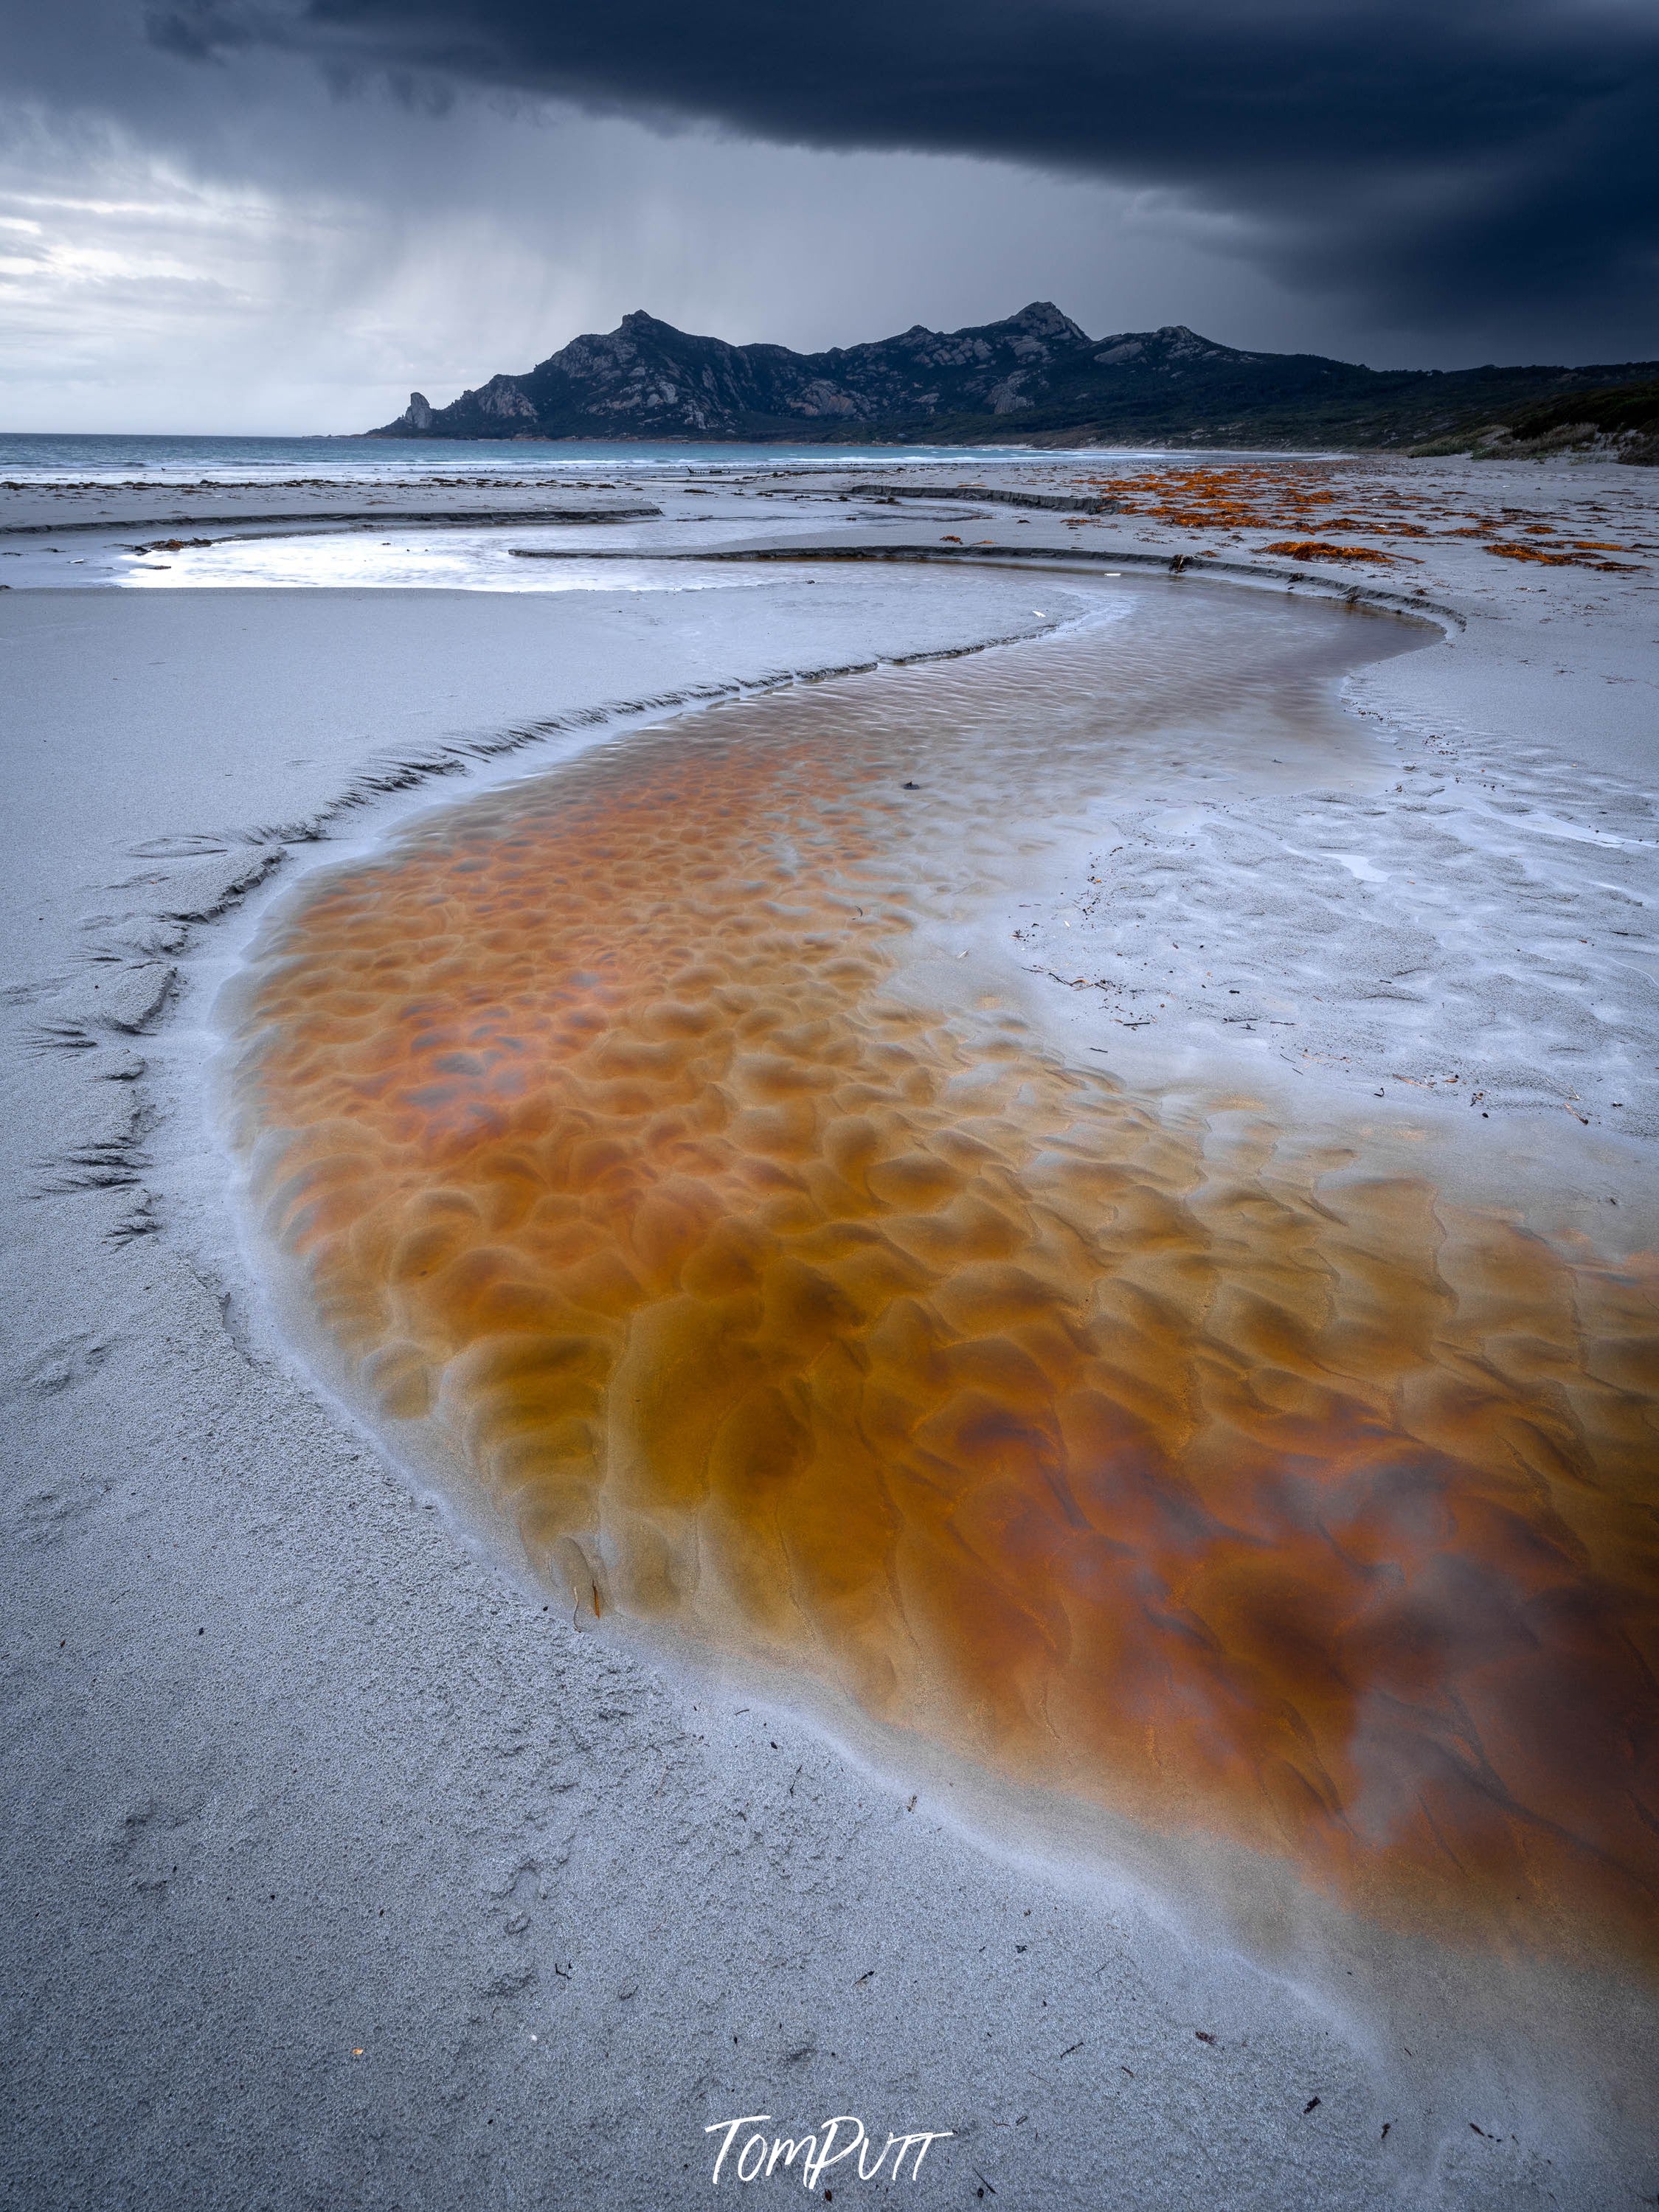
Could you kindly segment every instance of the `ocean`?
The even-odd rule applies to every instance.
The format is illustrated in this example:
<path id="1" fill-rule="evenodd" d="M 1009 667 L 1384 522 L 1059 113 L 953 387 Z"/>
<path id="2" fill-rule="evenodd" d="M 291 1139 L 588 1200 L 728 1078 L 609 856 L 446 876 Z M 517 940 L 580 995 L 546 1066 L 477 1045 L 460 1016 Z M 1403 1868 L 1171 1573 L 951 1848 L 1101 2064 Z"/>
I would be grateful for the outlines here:
<path id="1" fill-rule="evenodd" d="M 1040 458 L 1033 449 L 1016 447 L 825 447 L 726 443 L 421 440 L 383 440 L 356 436 L 246 437 L 94 434 L 0 434 L 0 481 L 36 483 L 52 481 L 191 483 L 305 478 L 361 482 L 487 477 L 522 481 L 591 473 L 596 467 L 617 475 L 656 473 L 678 467 L 690 475 L 714 475 L 759 466 L 890 469 L 897 459 L 970 463 L 975 469 Z"/>

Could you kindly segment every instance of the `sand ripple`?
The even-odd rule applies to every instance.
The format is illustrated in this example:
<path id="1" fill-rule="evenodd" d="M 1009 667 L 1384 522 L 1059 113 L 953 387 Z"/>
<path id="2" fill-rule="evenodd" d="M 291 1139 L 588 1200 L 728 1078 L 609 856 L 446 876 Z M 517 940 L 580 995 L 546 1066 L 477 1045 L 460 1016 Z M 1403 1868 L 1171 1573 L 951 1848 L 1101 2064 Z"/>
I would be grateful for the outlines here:
<path id="1" fill-rule="evenodd" d="M 1181 1115 L 1042 1051 L 1007 1001 L 932 1002 L 904 966 L 918 931 L 1102 772 L 1083 725 L 1030 690 L 1064 664 L 1046 647 L 949 672 L 923 671 L 735 705 L 436 816 L 377 859 L 323 877 L 268 936 L 242 999 L 237 1121 L 268 1232 L 302 1278 L 345 1389 L 413 1453 L 447 1457 L 515 1528 L 537 1568 L 586 1614 L 623 1616 L 793 1674 L 1005 1777 L 1109 1808 L 1153 1830 L 1228 1838 L 1385 1920 L 1549 1948 L 1653 1943 L 1659 1862 L 1655 1273 L 1451 1202 L 1340 1133 L 1287 1131 L 1237 1098 Z M 1143 696 L 1121 639 L 1070 646 L 1097 726 Z M 1199 671 L 1180 713 L 1283 678 L 1266 646 L 1258 666 Z"/>

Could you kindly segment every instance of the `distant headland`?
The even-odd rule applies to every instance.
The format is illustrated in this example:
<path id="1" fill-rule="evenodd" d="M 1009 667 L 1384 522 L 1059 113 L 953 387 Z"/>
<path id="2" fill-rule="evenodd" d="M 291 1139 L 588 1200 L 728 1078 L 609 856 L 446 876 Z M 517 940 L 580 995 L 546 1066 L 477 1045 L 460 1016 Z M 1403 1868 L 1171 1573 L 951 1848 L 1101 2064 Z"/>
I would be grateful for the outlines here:
<path id="1" fill-rule="evenodd" d="M 1588 447 L 1623 460 L 1659 460 L 1659 363 L 1381 371 L 1315 355 L 1247 351 L 1208 341 L 1182 325 L 1093 339 L 1051 302 L 1035 302 L 1005 320 L 945 333 L 917 325 L 893 337 L 815 354 L 688 334 L 641 311 L 626 315 L 613 332 L 580 336 L 522 375 L 500 374 L 441 409 L 415 392 L 404 415 L 368 434 L 385 438 L 687 441 L 925 446 L 997 442 L 1060 448 L 1097 444 L 1528 453 Z"/>

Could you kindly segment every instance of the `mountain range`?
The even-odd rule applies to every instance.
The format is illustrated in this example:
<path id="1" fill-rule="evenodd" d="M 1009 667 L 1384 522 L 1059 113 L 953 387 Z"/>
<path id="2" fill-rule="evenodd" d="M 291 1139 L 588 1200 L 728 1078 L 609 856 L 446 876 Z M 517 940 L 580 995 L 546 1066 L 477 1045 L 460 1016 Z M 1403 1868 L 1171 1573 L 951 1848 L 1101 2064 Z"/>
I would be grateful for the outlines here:
<path id="1" fill-rule="evenodd" d="M 1082 445 L 1467 449 L 1528 410 L 1655 377 L 1659 363 L 1381 371 L 1315 355 L 1249 351 L 1218 344 L 1180 325 L 1094 339 L 1051 302 L 1035 302 L 1002 321 L 945 333 L 918 325 L 890 338 L 812 354 L 688 334 L 641 311 L 627 314 L 612 332 L 581 335 L 524 374 L 499 374 L 441 409 L 415 392 L 404 415 L 368 435 L 392 438 L 689 441 L 926 446 L 1003 442 L 1059 448 Z"/>

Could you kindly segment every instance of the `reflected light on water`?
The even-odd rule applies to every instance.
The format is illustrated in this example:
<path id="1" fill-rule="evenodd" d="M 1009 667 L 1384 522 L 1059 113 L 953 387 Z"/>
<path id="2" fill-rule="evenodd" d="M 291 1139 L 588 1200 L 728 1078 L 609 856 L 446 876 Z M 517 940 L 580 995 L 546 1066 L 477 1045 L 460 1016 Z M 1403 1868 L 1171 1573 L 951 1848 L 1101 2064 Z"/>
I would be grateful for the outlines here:
<path id="1" fill-rule="evenodd" d="M 520 527 L 471 531 L 448 529 L 428 534 L 401 532 L 388 539 L 339 531 L 281 538 L 230 538 L 211 544 L 165 548 L 134 562 L 117 579 L 129 588 L 322 588 L 431 589 L 522 592 L 601 591 L 627 592 L 763 587 L 777 580 L 763 571 L 709 562 L 516 558 L 514 547 L 580 550 L 583 538 L 575 529 L 546 530 Z"/>

